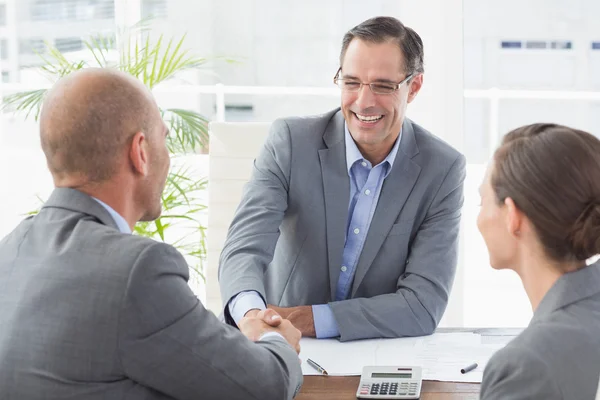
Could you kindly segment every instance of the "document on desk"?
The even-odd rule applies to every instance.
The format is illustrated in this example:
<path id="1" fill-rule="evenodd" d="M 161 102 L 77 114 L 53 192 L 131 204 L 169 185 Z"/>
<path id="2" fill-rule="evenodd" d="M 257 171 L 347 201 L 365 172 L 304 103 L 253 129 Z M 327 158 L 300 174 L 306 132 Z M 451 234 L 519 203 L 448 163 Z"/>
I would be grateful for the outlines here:
<path id="1" fill-rule="evenodd" d="M 492 355 L 512 338 L 507 336 L 504 342 L 495 341 L 491 344 L 482 339 L 480 334 L 468 333 L 436 333 L 430 336 L 413 338 L 363 340 L 343 343 L 335 339 L 302 339 L 300 356 L 304 375 L 319 375 L 320 373 L 306 363 L 306 359 L 310 358 L 326 370 L 329 375 L 361 375 L 363 366 L 419 366 L 423 368 L 423 380 L 430 380 L 456 382 L 481 382 L 484 368 Z M 476 362 L 479 367 L 463 375 L 460 370 Z"/>

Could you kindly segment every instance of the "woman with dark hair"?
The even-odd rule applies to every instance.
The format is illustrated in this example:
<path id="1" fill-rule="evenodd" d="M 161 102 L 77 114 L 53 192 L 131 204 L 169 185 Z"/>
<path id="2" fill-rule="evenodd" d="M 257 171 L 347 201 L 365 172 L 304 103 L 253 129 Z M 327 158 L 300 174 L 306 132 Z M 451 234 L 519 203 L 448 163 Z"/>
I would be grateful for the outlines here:
<path id="1" fill-rule="evenodd" d="M 600 372 L 600 263 L 587 264 L 586 260 L 600 253 L 600 140 L 586 132 L 553 124 L 535 124 L 519 128 L 507 134 L 489 166 L 480 190 L 481 208 L 477 223 L 489 252 L 491 266 L 496 269 L 512 269 L 520 276 L 534 312 L 531 323 L 521 334 L 491 358 L 485 370 L 481 390 L 481 399 L 559 399 L 574 400 L 595 398 Z"/>

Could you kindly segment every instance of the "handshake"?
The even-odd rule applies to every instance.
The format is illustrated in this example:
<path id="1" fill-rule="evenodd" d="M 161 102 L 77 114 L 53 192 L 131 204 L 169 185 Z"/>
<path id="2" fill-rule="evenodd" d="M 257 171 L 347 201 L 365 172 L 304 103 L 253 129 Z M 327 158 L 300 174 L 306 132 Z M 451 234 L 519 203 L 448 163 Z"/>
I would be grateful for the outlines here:
<path id="1" fill-rule="evenodd" d="M 265 334 L 269 332 L 275 332 L 281 335 L 295 350 L 298 354 L 300 351 L 300 346 L 299 342 L 302 336 L 301 331 L 296 328 L 290 321 L 281 317 L 275 310 L 271 309 L 260 310 L 254 309 L 247 312 L 243 319 L 238 324 L 240 331 L 252 341 L 258 341 Z"/>

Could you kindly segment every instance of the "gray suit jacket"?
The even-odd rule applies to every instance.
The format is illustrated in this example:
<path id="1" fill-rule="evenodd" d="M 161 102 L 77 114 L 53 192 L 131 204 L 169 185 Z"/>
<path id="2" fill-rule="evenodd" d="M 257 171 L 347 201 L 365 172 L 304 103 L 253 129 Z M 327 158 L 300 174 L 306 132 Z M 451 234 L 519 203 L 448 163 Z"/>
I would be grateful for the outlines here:
<path id="1" fill-rule="evenodd" d="M 316 117 L 292 118 L 275 121 L 261 153 L 255 161 L 252 178 L 245 188 L 241 202 L 232 222 L 220 260 L 219 279 L 224 304 L 241 291 L 256 290 L 269 303 L 285 307 L 329 303 L 339 328 L 341 341 L 365 338 L 427 335 L 434 331 L 446 307 L 456 267 L 459 229 L 465 173 L 465 158 L 451 147 L 408 119 L 403 124 L 399 150 L 391 171 L 384 182 L 381 193 L 357 267 L 349 300 L 333 302 L 340 271 L 348 217 L 350 185 L 346 162 L 343 115 L 338 109 Z M 225 319 L 232 322 L 226 306 Z"/>
<path id="2" fill-rule="evenodd" d="M 205 309 L 187 285 L 188 267 L 182 256 L 171 246 L 142 237 L 119 233 L 110 213 L 89 196 L 72 189 L 56 189 L 38 215 L 27 219 L 0 242 L 0 396 L 1 400 L 48 399 L 257 399 L 290 399 L 302 381 L 300 363 L 294 350 L 281 339 L 270 339 L 254 344 L 235 329 L 219 322 L 213 314 Z"/>
<path id="3" fill-rule="evenodd" d="M 491 359 L 485 369 L 481 389 L 481 399 L 488 400 L 504 399 L 585 400 L 594 399 L 600 374 L 600 263 L 596 263 L 581 270 L 563 275 L 544 297 L 534 314 L 529 326 L 503 349 L 498 351 Z"/>

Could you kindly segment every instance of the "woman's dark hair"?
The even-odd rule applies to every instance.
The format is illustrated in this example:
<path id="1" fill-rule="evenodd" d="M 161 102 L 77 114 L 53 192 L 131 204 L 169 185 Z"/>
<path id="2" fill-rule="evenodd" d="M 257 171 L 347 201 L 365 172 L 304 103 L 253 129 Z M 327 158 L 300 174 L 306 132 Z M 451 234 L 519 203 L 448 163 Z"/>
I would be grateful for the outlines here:
<path id="1" fill-rule="evenodd" d="M 582 261 L 600 253 L 600 140 L 590 133 L 560 125 L 547 123 L 523 126 L 508 133 L 494 155 L 494 167 L 491 178 L 491 184 L 499 203 L 503 203 L 506 198 L 510 197 L 532 223 L 548 257 L 561 262 Z"/>

